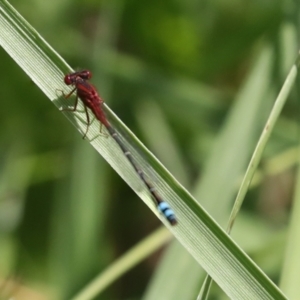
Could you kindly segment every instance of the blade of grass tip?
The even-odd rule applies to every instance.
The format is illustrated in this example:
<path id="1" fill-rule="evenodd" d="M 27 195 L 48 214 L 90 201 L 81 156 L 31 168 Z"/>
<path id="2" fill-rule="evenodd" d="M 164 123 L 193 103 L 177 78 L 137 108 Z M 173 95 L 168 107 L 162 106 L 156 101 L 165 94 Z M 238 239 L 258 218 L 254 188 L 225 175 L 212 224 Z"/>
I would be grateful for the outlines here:
<path id="1" fill-rule="evenodd" d="M 162 227 L 144 239 L 129 251 L 123 255 L 100 274 L 81 291 L 71 299 L 74 300 L 85 300 L 92 299 L 102 292 L 106 288 L 119 277 L 142 261 L 144 259 L 157 250 L 162 246 L 162 241 L 165 243 L 169 242 L 172 237 L 170 233 L 166 228 Z"/>
<path id="2" fill-rule="evenodd" d="M 286 101 L 291 91 L 296 78 L 300 61 L 300 53 L 298 53 L 298 56 L 288 75 L 278 96 L 275 102 L 272 110 L 263 130 L 253 154 L 247 169 L 234 204 L 229 220 L 227 231 L 230 234 L 233 225 L 237 215 L 240 209 L 250 184 L 254 174 L 261 159 L 263 152 L 268 141 L 272 131 Z"/>
<path id="3" fill-rule="evenodd" d="M 107 110 L 112 120 L 112 124 L 126 132 L 126 140 L 123 136 L 119 136 L 127 147 L 135 154 L 137 164 L 141 166 L 147 174 L 155 174 L 154 178 L 157 188 L 163 199 L 167 199 L 176 213 L 179 221 L 178 226 L 168 227 L 196 260 L 212 277 L 230 298 L 237 299 L 285 299 L 284 295 L 274 284 L 252 261 L 206 212 L 147 149 L 143 145 L 114 114 Z M 7 1 L 0 0 L 0 43 L 8 53 L 49 97 L 53 96 L 57 88 L 65 89 L 62 79 L 62 71 L 59 66 L 64 70 L 70 70 L 64 61 L 14 9 Z M 146 187 L 141 184 L 141 180 L 117 145 L 112 139 L 99 137 L 91 143 L 96 149 L 109 163 L 136 193 L 145 201 L 155 214 L 159 215 Z M 65 114 L 75 126 L 83 131 L 86 129 L 86 124 L 78 124 L 73 115 Z M 99 125 L 95 121 L 90 127 L 91 137 L 95 137 L 99 132 Z M 139 152 L 143 152 L 143 156 L 139 155 Z M 137 146 L 139 151 L 134 150 Z"/>

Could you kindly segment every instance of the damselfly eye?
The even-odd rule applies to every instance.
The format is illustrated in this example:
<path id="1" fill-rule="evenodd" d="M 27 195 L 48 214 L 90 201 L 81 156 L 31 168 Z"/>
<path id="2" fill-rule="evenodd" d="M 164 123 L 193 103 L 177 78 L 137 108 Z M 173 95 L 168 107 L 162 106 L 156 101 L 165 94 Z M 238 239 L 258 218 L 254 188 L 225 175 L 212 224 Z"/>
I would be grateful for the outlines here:
<path id="1" fill-rule="evenodd" d="M 66 85 L 72 85 L 70 84 L 74 83 L 74 79 L 72 75 L 73 74 L 67 74 L 66 76 L 65 74 L 64 81 Z"/>
<path id="2" fill-rule="evenodd" d="M 65 74 L 64 81 L 67 86 L 68 85 L 75 84 L 79 79 L 84 80 L 88 80 L 92 77 L 92 73 L 88 70 L 81 70 L 83 71 L 73 72 L 75 73 L 70 73 L 66 75 Z"/>

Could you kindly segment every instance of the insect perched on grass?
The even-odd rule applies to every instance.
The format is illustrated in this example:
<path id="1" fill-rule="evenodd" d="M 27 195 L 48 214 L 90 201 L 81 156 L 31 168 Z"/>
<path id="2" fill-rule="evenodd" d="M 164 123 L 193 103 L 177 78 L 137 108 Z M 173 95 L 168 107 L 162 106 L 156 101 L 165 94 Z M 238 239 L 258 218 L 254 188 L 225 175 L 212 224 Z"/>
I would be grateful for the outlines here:
<path id="1" fill-rule="evenodd" d="M 148 189 L 156 203 L 158 209 L 165 217 L 171 225 L 177 225 L 177 220 L 173 211 L 168 204 L 168 203 L 163 200 L 157 192 L 155 188 L 152 184 L 146 177 L 145 173 L 140 169 L 134 160 L 134 158 L 128 150 L 120 138 L 117 132 L 110 123 L 106 117 L 105 113 L 102 106 L 104 102 L 93 85 L 90 84 L 88 80 L 92 77 L 92 73 L 88 70 L 83 70 L 76 72 L 67 74 L 64 78 L 65 84 L 74 86 L 73 90 L 67 95 L 63 94 L 65 98 L 69 98 L 72 94 L 76 93 L 76 98 L 74 107 L 71 109 L 64 109 L 75 112 L 77 110 L 78 98 L 82 99 L 86 116 L 87 124 L 87 128 L 83 137 L 85 138 L 91 124 L 88 108 L 90 109 L 98 121 L 100 121 L 100 125 L 104 125 L 113 139 L 114 139 L 119 146 L 126 157 Z"/>

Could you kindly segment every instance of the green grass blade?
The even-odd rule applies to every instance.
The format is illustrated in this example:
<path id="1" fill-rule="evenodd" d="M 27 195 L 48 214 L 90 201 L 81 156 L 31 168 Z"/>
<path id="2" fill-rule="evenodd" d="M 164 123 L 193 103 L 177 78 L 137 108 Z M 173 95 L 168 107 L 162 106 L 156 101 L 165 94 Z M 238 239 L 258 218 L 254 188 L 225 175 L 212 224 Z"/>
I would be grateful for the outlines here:
<path id="1" fill-rule="evenodd" d="M 260 161 L 264 150 L 267 143 L 284 105 L 286 102 L 287 98 L 291 92 L 293 86 L 298 72 L 298 68 L 300 60 L 300 56 L 298 56 L 297 60 L 291 69 L 277 98 L 274 104 L 274 106 L 268 119 L 258 143 L 251 159 L 240 188 L 229 220 L 228 231 L 230 233 L 234 222 L 242 204 L 245 196 L 255 172 Z"/>
<path id="2" fill-rule="evenodd" d="M 167 242 L 172 238 L 170 234 L 165 228 L 161 228 L 156 231 L 143 240 L 117 260 L 88 284 L 85 288 L 72 298 L 72 300 L 86 300 L 95 298 L 101 292 L 114 281 L 126 272 L 132 268 L 142 260 L 146 258 L 155 251 L 163 245 L 162 241 Z"/>

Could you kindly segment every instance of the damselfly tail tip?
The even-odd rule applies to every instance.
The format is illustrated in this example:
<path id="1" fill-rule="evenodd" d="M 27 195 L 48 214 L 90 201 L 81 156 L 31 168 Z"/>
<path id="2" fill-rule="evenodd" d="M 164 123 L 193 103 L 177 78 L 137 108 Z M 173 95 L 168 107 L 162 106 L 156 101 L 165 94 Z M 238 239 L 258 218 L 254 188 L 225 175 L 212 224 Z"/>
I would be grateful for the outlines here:
<path id="1" fill-rule="evenodd" d="M 174 218 L 170 219 L 168 219 L 168 220 L 172 226 L 174 226 L 178 224 L 178 222 L 176 218 L 175 219 L 175 215 Z"/>

